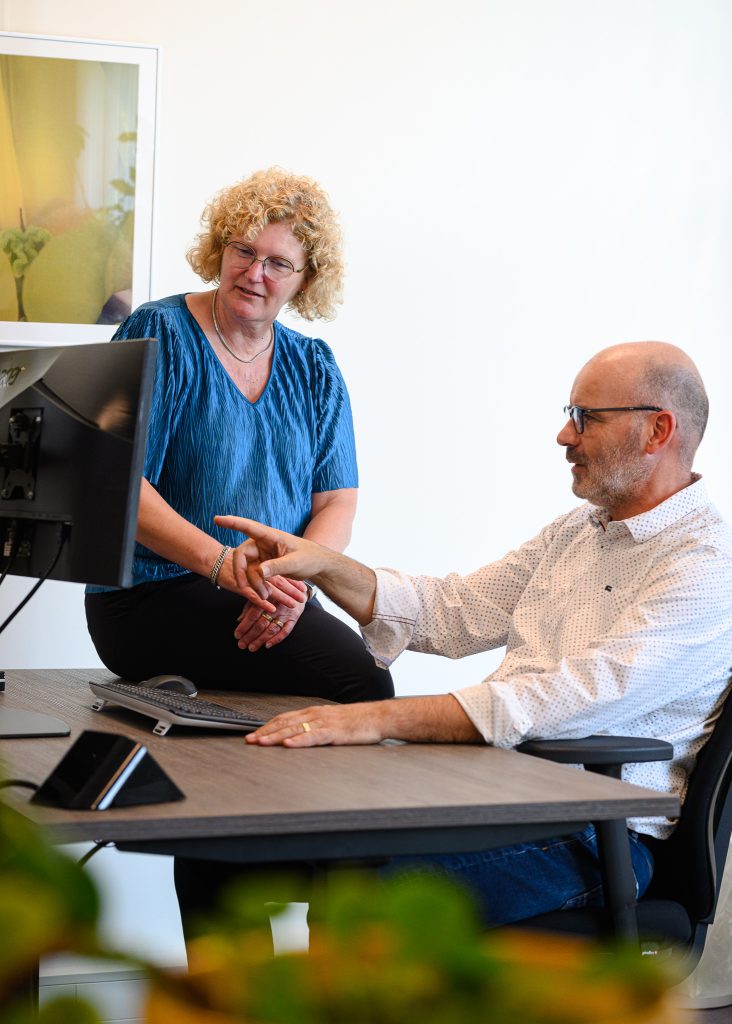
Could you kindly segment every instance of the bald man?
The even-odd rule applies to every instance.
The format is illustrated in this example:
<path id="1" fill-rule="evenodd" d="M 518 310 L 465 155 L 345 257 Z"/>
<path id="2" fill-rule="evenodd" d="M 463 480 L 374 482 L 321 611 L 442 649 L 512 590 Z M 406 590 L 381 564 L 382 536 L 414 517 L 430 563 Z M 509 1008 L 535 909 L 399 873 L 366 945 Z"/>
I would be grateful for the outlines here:
<path id="1" fill-rule="evenodd" d="M 709 501 L 692 463 L 706 426 L 708 404 L 702 380 L 691 359 L 677 347 L 657 342 L 640 342 L 605 348 L 582 368 L 573 384 L 565 424 L 556 439 L 571 466 L 572 490 L 587 502 L 551 523 L 539 535 L 505 557 L 466 576 L 410 577 L 393 570 L 374 570 L 320 546 L 235 517 L 222 517 L 221 525 L 241 529 L 249 538 L 233 555 L 238 580 L 267 612 L 267 577 L 276 574 L 313 581 L 358 621 L 369 649 L 379 664 L 390 665 L 405 648 L 457 658 L 506 645 L 506 655 L 500 667 L 482 682 L 450 694 L 343 706 L 322 706 L 280 715 L 246 738 L 251 744 L 296 746 L 375 743 L 387 738 L 421 741 L 487 743 L 508 748 L 530 738 L 573 738 L 599 733 L 655 737 L 673 742 L 673 761 L 628 766 L 626 780 L 684 797 L 688 774 L 726 694 L 732 659 L 732 532 Z M 504 923 L 565 906 L 599 903 L 601 882 L 594 831 L 589 829 L 571 836 L 480 853 L 421 858 L 421 863 L 464 879 L 480 897 L 486 921 Z M 655 818 L 630 822 L 633 861 L 640 894 L 647 886 L 653 870 L 652 844 L 669 836 L 674 824 Z"/>

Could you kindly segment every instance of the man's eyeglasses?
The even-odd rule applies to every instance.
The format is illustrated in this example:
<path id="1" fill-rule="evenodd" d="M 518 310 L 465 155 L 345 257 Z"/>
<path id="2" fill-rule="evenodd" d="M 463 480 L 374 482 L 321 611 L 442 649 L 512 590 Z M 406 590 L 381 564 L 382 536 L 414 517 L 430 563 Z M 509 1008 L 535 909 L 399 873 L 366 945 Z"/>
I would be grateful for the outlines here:
<path id="1" fill-rule="evenodd" d="M 583 434 L 585 427 L 585 416 L 589 414 L 602 412 L 627 411 L 648 411 L 661 412 L 663 408 L 650 405 L 621 407 L 589 408 L 573 405 L 564 407 L 564 412 L 567 417 L 571 419 L 575 430 L 579 434 Z"/>
<path id="2" fill-rule="evenodd" d="M 269 256 L 262 260 L 257 257 L 256 250 L 249 246 L 236 242 L 229 242 L 225 244 L 230 250 L 232 264 L 242 270 L 250 268 L 254 262 L 261 262 L 263 267 L 263 273 L 269 280 L 282 280 L 289 277 L 295 273 L 302 273 L 307 267 L 296 269 L 290 261 L 282 257 L 276 256 Z"/>

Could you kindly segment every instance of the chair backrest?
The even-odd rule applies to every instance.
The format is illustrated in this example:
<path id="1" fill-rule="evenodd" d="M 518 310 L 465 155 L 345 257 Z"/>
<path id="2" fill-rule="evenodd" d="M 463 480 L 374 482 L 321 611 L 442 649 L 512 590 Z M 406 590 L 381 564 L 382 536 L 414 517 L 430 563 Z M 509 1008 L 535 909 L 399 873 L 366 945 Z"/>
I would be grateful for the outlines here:
<path id="1" fill-rule="evenodd" d="M 712 922 L 732 832 L 732 698 L 729 690 L 711 735 L 697 757 L 690 779 L 679 822 L 670 838 L 653 844 L 656 867 L 651 885 L 646 895 L 650 899 L 670 899 L 683 904 L 693 924 Z"/>

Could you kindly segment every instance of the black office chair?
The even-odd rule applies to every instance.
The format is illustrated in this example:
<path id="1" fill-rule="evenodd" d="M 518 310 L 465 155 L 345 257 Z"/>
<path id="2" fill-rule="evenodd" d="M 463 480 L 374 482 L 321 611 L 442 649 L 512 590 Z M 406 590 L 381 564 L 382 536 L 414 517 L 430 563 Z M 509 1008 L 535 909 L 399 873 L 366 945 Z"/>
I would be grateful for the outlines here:
<path id="1" fill-rule="evenodd" d="M 585 908 L 551 912 L 521 922 L 522 927 L 598 936 L 612 932 L 625 938 L 637 937 L 643 951 L 654 953 L 673 948 L 680 956 L 679 969 L 687 976 L 700 959 L 709 925 L 713 922 L 732 829 L 732 698 L 727 698 L 712 733 L 697 757 L 677 827 L 667 840 L 649 840 L 656 866 L 650 888 L 639 901 L 618 899 L 606 909 Z M 665 759 L 671 756 L 671 745 L 662 741 L 597 735 L 583 740 L 529 741 L 517 748 L 522 752 L 564 763 L 585 764 L 588 770 L 619 777 L 624 763 Z M 616 894 L 624 889 L 630 867 L 630 852 L 625 821 L 598 823 L 598 836 L 604 879 Z"/>

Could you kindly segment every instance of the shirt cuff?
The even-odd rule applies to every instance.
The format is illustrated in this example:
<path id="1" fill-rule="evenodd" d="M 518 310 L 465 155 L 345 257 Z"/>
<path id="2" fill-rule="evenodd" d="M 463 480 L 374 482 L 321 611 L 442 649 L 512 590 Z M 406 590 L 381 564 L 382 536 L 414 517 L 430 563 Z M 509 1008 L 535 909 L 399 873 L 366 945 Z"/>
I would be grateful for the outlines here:
<path id="1" fill-rule="evenodd" d="M 373 619 L 367 626 L 361 627 L 361 633 L 367 648 L 381 668 L 388 668 L 399 655 L 408 647 L 411 642 L 419 609 L 419 601 L 411 578 L 396 569 L 375 569 L 377 584 Z"/>
<path id="2" fill-rule="evenodd" d="M 456 699 L 472 723 L 487 743 L 492 743 L 492 737 L 486 723 L 485 708 L 480 706 L 484 703 L 478 698 L 479 694 L 471 692 L 479 689 L 475 686 L 456 691 L 450 691 L 452 696 Z M 480 693 L 480 697 L 484 696 Z"/>
<path id="3" fill-rule="evenodd" d="M 515 747 L 525 739 L 533 724 L 518 700 L 514 699 L 510 685 L 503 687 L 492 683 L 490 677 L 481 683 L 452 692 L 475 727 L 479 731 L 486 743 L 499 747 L 510 748 Z"/>

